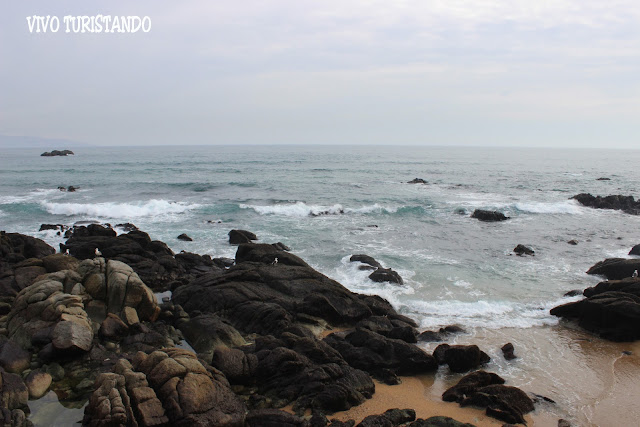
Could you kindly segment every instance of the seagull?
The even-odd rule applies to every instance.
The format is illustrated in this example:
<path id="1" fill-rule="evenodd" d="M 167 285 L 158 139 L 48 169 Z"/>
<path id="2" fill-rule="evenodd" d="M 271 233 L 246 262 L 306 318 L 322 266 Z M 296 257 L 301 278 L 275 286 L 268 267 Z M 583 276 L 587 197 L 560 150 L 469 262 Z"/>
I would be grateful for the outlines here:
<path id="1" fill-rule="evenodd" d="M 64 253 L 64 255 L 70 255 L 69 249 L 66 249 Z"/>
<path id="2" fill-rule="evenodd" d="M 276 265 L 278 263 L 278 259 L 279 258 L 275 257 L 272 263 L 272 265 Z"/>
<path id="3" fill-rule="evenodd" d="M 637 278 L 638 276 L 638 270 L 635 270 L 632 275 L 631 277 L 633 278 Z"/>
<path id="4" fill-rule="evenodd" d="M 95 255 L 98 257 L 102 256 L 102 254 L 97 247 L 96 249 L 95 247 Z"/>

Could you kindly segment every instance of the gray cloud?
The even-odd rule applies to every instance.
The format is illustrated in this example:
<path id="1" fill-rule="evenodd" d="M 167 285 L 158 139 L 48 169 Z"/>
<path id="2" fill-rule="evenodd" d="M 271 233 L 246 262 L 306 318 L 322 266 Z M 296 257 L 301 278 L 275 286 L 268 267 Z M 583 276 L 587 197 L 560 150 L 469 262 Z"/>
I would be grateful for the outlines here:
<path id="1" fill-rule="evenodd" d="M 66 138 L 100 144 L 145 144 L 330 143 L 612 146 L 635 147 L 640 124 L 640 84 L 637 77 L 640 67 L 640 8 L 635 1 L 608 2 L 571 0 L 548 2 L 512 1 L 338 1 L 250 0 L 235 4 L 219 1 L 112 1 L 100 4 L 77 1 L 6 2 L 0 18 L 1 93 L 0 102 L 0 134 Z M 153 27 L 149 34 L 29 34 L 25 17 L 32 14 L 91 15 L 99 14 L 151 16 Z"/>

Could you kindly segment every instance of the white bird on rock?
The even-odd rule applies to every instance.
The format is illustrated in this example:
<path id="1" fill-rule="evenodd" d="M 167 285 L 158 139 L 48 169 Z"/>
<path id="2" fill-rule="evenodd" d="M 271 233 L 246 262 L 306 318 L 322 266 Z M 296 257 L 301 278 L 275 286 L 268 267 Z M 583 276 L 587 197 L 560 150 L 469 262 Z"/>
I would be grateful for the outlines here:
<path id="1" fill-rule="evenodd" d="M 95 254 L 97 257 L 101 257 L 102 255 L 102 254 L 98 248 L 95 248 Z"/>
<path id="2" fill-rule="evenodd" d="M 272 265 L 277 265 L 278 261 L 278 259 L 279 258 L 275 257 L 272 263 Z"/>
<path id="3" fill-rule="evenodd" d="M 631 277 L 633 278 L 637 278 L 638 276 L 638 270 L 635 270 L 632 275 Z"/>
<path id="4" fill-rule="evenodd" d="M 70 255 L 69 249 L 66 249 L 64 253 L 64 255 Z"/>

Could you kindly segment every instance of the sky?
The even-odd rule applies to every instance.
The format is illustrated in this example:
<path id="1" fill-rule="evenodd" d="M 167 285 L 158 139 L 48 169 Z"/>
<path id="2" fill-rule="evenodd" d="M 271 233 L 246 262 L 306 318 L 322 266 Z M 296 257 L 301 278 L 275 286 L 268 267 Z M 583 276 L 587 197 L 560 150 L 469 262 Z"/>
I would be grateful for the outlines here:
<path id="1" fill-rule="evenodd" d="M 101 2 L 35 0 L 26 2 L 6 1 L 0 4 L 0 135 L 66 139 L 99 145 L 264 144 L 340 144 L 603 147 L 640 148 L 640 1 L 540 0 L 310 0 L 179 1 L 150 0 Z M 152 23 L 150 32 L 116 33 L 30 33 L 26 16 L 100 15 L 148 16 Z"/>

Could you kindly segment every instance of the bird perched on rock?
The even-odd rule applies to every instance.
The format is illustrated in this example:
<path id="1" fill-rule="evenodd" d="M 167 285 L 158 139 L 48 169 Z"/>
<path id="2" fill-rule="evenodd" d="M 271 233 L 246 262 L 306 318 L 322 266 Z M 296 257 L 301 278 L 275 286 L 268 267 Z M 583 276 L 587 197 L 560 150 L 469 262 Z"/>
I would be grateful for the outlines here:
<path id="1" fill-rule="evenodd" d="M 69 249 L 66 249 L 64 253 L 64 255 L 70 255 Z"/>
<path id="2" fill-rule="evenodd" d="M 95 255 L 98 257 L 102 256 L 102 254 L 98 248 L 95 248 Z"/>
<path id="3" fill-rule="evenodd" d="M 635 270 L 632 275 L 631 277 L 636 278 L 638 277 L 638 270 Z"/>
<path id="4" fill-rule="evenodd" d="M 275 257 L 272 263 L 272 265 L 277 265 L 278 261 L 278 259 L 279 258 Z"/>

